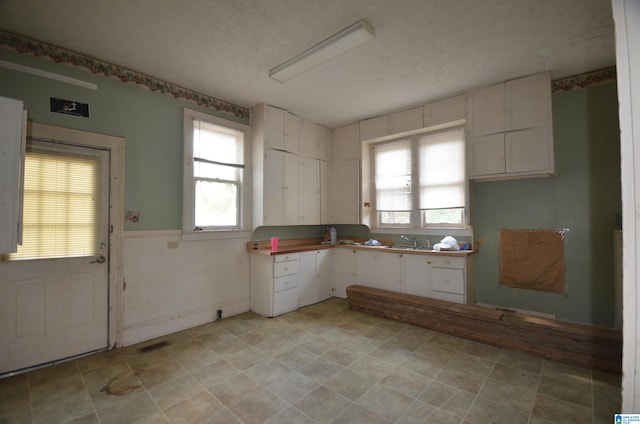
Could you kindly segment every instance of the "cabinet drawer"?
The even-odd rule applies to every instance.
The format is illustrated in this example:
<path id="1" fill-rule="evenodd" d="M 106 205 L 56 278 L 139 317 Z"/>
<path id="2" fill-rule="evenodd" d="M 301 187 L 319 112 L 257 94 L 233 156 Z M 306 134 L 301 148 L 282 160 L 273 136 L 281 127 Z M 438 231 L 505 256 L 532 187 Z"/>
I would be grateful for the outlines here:
<path id="1" fill-rule="evenodd" d="M 433 267 L 447 268 L 464 269 L 465 258 L 461 257 L 447 256 L 441 256 L 431 255 L 428 259 Z"/>
<path id="2" fill-rule="evenodd" d="M 298 287 L 298 277 L 297 273 L 292 275 L 289 275 L 277 278 L 274 279 L 274 286 L 273 291 L 278 292 L 289 289 Z"/>
<path id="3" fill-rule="evenodd" d="M 280 262 L 296 260 L 300 259 L 299 258 L 299 253 L 288 253 L 290 254 L 285 254 L 275 255 L 274 257 L 274 261 L 275 263 Z"/>
<path id="4" fill-rule="evenodd" d="M 298 309 L 298 295 L 296 287 L 291 289 L 282 291 L 274 294 L 273 299 L 273 316 L 279 315 L 288 312 Z"/>
<path id="5" fill-rule="evenodd" d="M 274 272 L 273 277 L 275 278 L 288 275 L 295 274 L 298 272 L 299 264 L 297 260 L 292 261 L 278 262 L 274 263 L 273 272 Z"/>
<path id="6" fill-rule="evenodd" d="M 432 270 L 432 290 L 457 294 L 464 294 L 464 273 L 462 270 L 434 267 Z"/>

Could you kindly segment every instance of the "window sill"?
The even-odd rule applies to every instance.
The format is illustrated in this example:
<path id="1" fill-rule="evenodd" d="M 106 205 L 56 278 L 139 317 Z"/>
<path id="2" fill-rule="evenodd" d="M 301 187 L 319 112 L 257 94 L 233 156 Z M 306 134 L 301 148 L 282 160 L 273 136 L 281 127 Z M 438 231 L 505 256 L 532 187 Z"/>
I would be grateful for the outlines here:
<path id="1" fill-rule="evenodd" d="M 182 241 L 191 241 L 212 240 L 235 239 L 251 239 L 252 231 L 242 230 L 236 230 L 234 231 L 205 231 L 187 232 L 183 232 L 181 236 Z"/>

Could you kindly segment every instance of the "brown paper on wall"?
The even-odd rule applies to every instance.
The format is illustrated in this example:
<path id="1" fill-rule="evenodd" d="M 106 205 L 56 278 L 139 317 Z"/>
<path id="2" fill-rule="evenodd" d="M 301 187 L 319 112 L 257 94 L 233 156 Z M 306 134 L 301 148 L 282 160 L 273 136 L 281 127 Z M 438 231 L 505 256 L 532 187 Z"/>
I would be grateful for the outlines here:
<path id="1" fill-rule="evenodd" d="M 499 284 L 511 287 L 553 292 L 564 293 L 565 289 L 565 274 L 564 235 L 562 231 L 552 230 L 513 230 L 501 229 L 499 236 Z"/>

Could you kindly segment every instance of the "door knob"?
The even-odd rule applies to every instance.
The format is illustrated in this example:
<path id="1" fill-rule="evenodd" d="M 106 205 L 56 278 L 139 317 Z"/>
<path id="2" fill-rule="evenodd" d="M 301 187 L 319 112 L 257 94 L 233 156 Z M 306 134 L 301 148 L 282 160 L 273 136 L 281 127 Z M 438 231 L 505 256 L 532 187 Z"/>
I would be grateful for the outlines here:
<path id="1" fill-rule="evenodd" d="M 98 255 L 95 260 L 90 262 L 91 263 L 104 263 L 106 260 L 105 256 L 102 255 Z"/>

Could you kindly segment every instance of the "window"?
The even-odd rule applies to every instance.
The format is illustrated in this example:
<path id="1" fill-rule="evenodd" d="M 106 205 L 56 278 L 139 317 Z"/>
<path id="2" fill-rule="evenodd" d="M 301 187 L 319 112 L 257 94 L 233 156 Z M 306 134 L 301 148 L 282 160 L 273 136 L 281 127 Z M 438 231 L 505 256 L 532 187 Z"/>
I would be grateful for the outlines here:
<path id="1" fill-rule="evenodd" d="M 442 132 L 421 134 L 371 145 L 375 195 L 375 211 L 378 227 L 464 227 L 466 222 L 466 211 L 467 184 L 465 170 L 465 150 L 464 133 L 461 128 Z"/>
<path id="2" fill-rule="evenodd" d="M 96 156 L 75 154 L 52 151 L 42 151 L 28 150 L 25 157 L 24 180 L 23 223 L 23 241 L 16 253 L 8 255 L 11 260 L 91 256 L 96 252 L 96 223 L 99 198 L 97 194 L 97 187 L 99 175 L 99 162 Z"/>
<path id="3" fill-rule="evenodd" d="M 213 117 L 208 115 L 185 109 L 185 174 L 184 231 L 189 232 L 229 230 L 242 230 L 243 226 L 246 188 L 244 183 L 246 178 L 246 171 L 244 162 L 247 127 L 243 125 Z"/>

